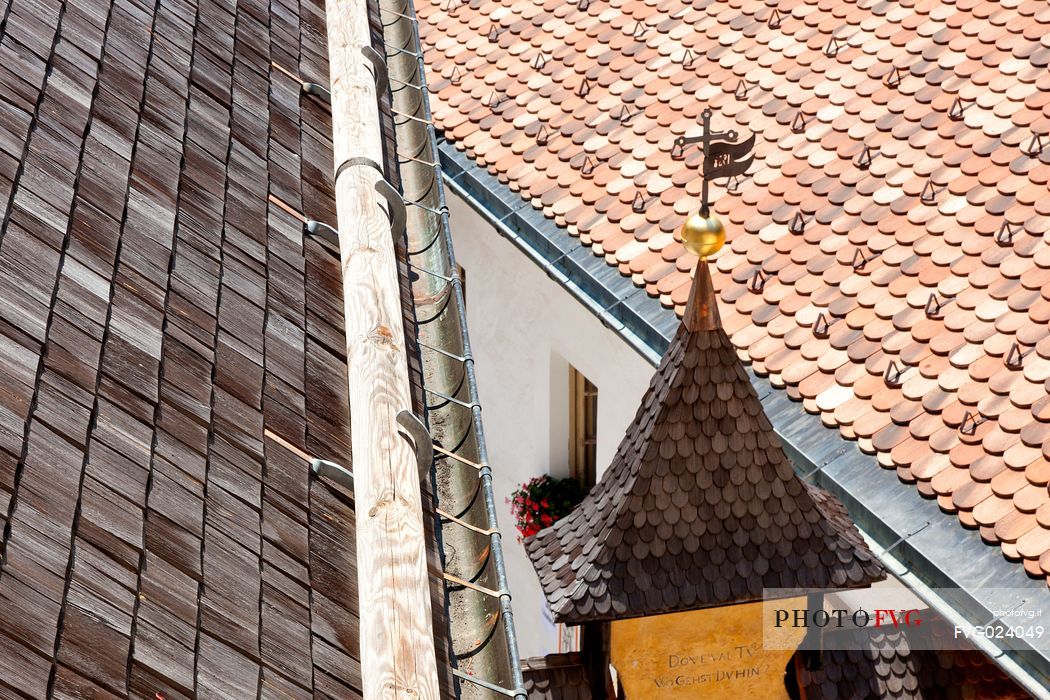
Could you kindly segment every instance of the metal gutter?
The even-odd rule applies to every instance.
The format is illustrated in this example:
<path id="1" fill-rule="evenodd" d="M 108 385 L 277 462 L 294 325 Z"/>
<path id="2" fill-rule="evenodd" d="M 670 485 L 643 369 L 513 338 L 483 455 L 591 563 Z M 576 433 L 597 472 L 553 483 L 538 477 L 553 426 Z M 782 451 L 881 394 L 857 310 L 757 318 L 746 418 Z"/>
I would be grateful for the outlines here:
<path id="1" fill-rule="evenodd" d="M 479 168 L 448 141 L 440 138 L 438 147 L 447 186 L 490 222 L 505 236 L 601 320 L 603 324 L 621 335 L 633 348 L 654 365 L 658 364 L 678 321 L 642 290 L 637 288 L 601 258 L 594 255 L 575 238 L 557 227 L 486 171 Z"/>
<path id="2" fill-rule="evenodd" d="M 514 231 L 503 219 L 492 219 L 486 216 L 499 229 L 501 234 L 510 241 L 545 272 L 550 278 L 565 288 L 578 301 L 598 317 L 606 327 L 620 334 L 628 344 L 651 363 L 658 364 L 660 356 L 622 321 L 608 309 L 603 307 L 586 291 L 569 277 L 565 271 L 549 261 L 527 240 Z M 484 216 L 485 207 L 454 179 L 446 178 L 445 184 L 459 197 Z"/>
<path id="3" fill-rule="evenodd" d="M 990 610 L 1015 608 L 1017 600 L 1002 600 L 1003 589 L 1032 591 L 1025 607 L 1038 608 L 1032 601 L 1046 599 L 1046 584 L 1029 578 L 1020 567 L 1005 560 L 999 549 L 984 544 L 978 533 L 961 528 L 956 519 L 943 514 L 935 502 L 923 499 L 915 490 L 900 483 L 895 471 L 882 468 L 876 461 L 834 430 L 748 368 L 749 377 L 796 471 L 842 499 L 862 533 L 889 569 L 899 575 L 948 620 L 984 624 L 991 616 Z M 437 142 L 448 186 L 534 261 L 610 328 L 614 330 L 655 367 L 679 324 L 676 316 L 587 249 L 447 141 Z M 1050 667 L 1048 652 L 1019 641 L 1015 646 L 988 644 L 984 649 L 1001 669 L 1038 697 L 1045 697 Z M 959 587 L 960 596 L 949 603 L 933 593 L 931 589 Z M 929 525 L 916 534 L 915 530 L 928 520 Z"/>
<path id="4" fill-rule="evenodd" d="M 469 700 L 507 697 L 526 699 L 499 529 L 471 349 L 466 325 L 462 281 L 458 276 L 427 89 L 416 15 L 411 0 L 377 0 L 385 45 L 385 71 L 377 71 L 377 82 L 385 82 L 390 93 L 403 209 L 391 217 L 404 222 L 411 290 L 416 312 L 427 421 L 436 453 L 433 476 L 437 500 L 452 648 L 453 673 L 458 680 L 458 696 Z"/>

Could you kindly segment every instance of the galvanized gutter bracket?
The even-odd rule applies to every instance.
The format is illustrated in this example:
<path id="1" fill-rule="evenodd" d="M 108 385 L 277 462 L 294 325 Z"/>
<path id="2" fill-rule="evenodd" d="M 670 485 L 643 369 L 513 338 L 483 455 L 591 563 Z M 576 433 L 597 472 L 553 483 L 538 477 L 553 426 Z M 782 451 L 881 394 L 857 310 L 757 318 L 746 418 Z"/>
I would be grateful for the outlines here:
<path id="1" fill-rule="evenodd" d="M 325 478 L 350 491 L 353 492 L 354 488 L 354 480 L 353 473 L 341 465 L 332 461 L 315 458 L 311 460 L 311 471 L 315 476 Z"/>
<path id="2" fill-rule="evenodd" d="M 304 231 L 308 234 L 317 238 L 335 251 L 339 252 L 339 240 L 338 231 L 331 226 L 315 220 L 307 220 L 304 224 Z"/>
<path id="3" fill-rule="evenodd" d="M 407 213 L 404 201 L 399 192 L 384 178 L 375 182 L 375 191 L 387 201 L 392 233 L 396 241 L 404 236 L 406 231 Z"/>
<path id="4" fill-rule="evenodd" d="M 434 459 L 434 451 L 432 437 L 424 424 L 418 416 L 407 410 L 403 410 L 396 415 L 396 421 L 405 430 L 400 435 L 411 442 L 415 451 L 420 478 L 422 480 L 428 478 Z"/>
<path id="5" fill-rule="evenodd" d="M 328 89 L 316 83 L 304 81 L 301 86 L 302 92 L 307 95 L 315 97 L 326 104 L 331 105 L 331 94 Z"/>
<path id="6" fill-rule="evenodd" d="M 385 177 L 385 173 L 382 167 L 375 161 L 370 158 L 359 156 L 346 159 L 342 162 L 335 171 L 332 181 L 338 181 L 339 177 L 348 169 L 355 166 L 366 166 L 374 169 L 379 173 L 381 177 Z"/>
<path id="7" fill-rule="evenodd" d="M 370 45 L 362 46 L 361 52 L 364 56 L 372 65 L 377 97 L 381 97 L 383 93 L 389 91 L 389 84 L 388 71 L 385 57 Z"/>
<path id="8" fill-rule="evenodd" d="M 493 692 L 509 697 L 517 698 L 522 697 L 520 689 L 507 689 L 494 684 L 472 675 L 465 673 L 456 667 L 451 670 L 455 676 L 462 680 L 479 686 Z"/>

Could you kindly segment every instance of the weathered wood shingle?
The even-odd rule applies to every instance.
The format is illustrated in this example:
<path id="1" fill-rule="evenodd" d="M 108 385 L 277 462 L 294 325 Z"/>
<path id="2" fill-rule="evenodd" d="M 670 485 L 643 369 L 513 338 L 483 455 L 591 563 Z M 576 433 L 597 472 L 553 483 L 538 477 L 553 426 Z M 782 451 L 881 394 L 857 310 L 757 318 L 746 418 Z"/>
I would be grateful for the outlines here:
<path id="1" fill-rule="evenodd" d="M 526 691 L 530 700 L 591 700 L 592 696 L 589 679 L 579 653 L 550 654 L 544 657 L 535 657 L 522 660 L 522 671 Z"/>
<path id="2" fill-rule="evenodd" d="M 301 222 L 270 198 L 319 221 L 334 222 L 330 116 L 288 73 L 322 84 L 328 81 L 324 0 L 9 0 L 0 11 L 0 546 L 0 696 L 82 698 L 346 698 L 360 695 L 353 495 L 309 478 L 309 466 L 295 450 L 350 465 L 341 287 L 337 260 L 303 233 Z M 435 614 L 439 649 L 446 649 L 442 607 Z M 443 598 L 441 579 L 434 577 L 435 595 Z"/>

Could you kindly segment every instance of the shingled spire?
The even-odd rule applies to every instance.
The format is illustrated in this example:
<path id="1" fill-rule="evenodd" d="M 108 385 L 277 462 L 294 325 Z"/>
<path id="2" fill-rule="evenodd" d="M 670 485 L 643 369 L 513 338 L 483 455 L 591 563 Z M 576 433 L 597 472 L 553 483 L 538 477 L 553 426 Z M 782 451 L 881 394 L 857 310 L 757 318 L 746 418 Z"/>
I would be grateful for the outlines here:
<path id="1" fill-rule="evenodd" d="M 698 264 L 682 322 L 689 332 L 708 331 L 713 331 L 721 328 L 721 321 L 718 311 L 711 277 L 706 259 L 701 259 Z"/>
<path id="2" fill-rule="evenodd" d="M 842 507 L 831 495 L 801 482 L 787 459 L 732 344 L 721 326 L 707 262 L 703 259 L 697 266 L 686 314 L 607 472 L 573 513 L 524 542 L 556 620 L 568 623 L 621 619 L 760 600 L 764 588 L 863 587 L 885 576 Z"/>

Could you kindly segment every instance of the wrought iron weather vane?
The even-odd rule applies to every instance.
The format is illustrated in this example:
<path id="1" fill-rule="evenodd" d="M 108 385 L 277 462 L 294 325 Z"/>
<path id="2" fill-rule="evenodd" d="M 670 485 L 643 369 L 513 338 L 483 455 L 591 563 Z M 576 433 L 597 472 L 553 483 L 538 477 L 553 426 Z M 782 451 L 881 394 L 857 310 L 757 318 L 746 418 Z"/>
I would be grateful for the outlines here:
<path id="1" fill-rule="evenodd" d="M 725 241 L 725 230 L 718 218 L 710 214 L 708 183 L 717 178 L 733 178 L 745 173 L 754 160 L 751 151 L 755 142 L 755 134 L 743 141 L 738 141 L 737 131 L 712 132 L 711 127 L 712 110 L 705 108 L 701 115 L 703 131 L 700 135 L 690 137 L 682 136 L 675 139 L 674 148 L 681 155 L 687 145 L 701 143 L 704 155 L 702 170 L 702 195 L 700 211 L 687 219 L 681 230 L 682 242 L 687 251 L 698 256 L 697 278 L 710 282 L 706 260 L 720 249 Z"/>
<path id="2" fill-rule="evenodd" d="M 755 142 L 755 133 L 744 141 L 736 142 L 739 137 L 736 131 L 715 132 L 711 130 L 712 111 L 707 107 L 701 114 L 703 129 L 701 134 L 694 136 L 681 136 L 676 139 L 674 145 L 676 150 L 681 154 L 688 145 L 700 143 L 704 155 L 702 193 L 700 215 L 705 218 L 709 216 L 709 201 L 708 182 L 718 178 L 730 178 L 744 174 L 755 159 L 751 152 Z"/>

